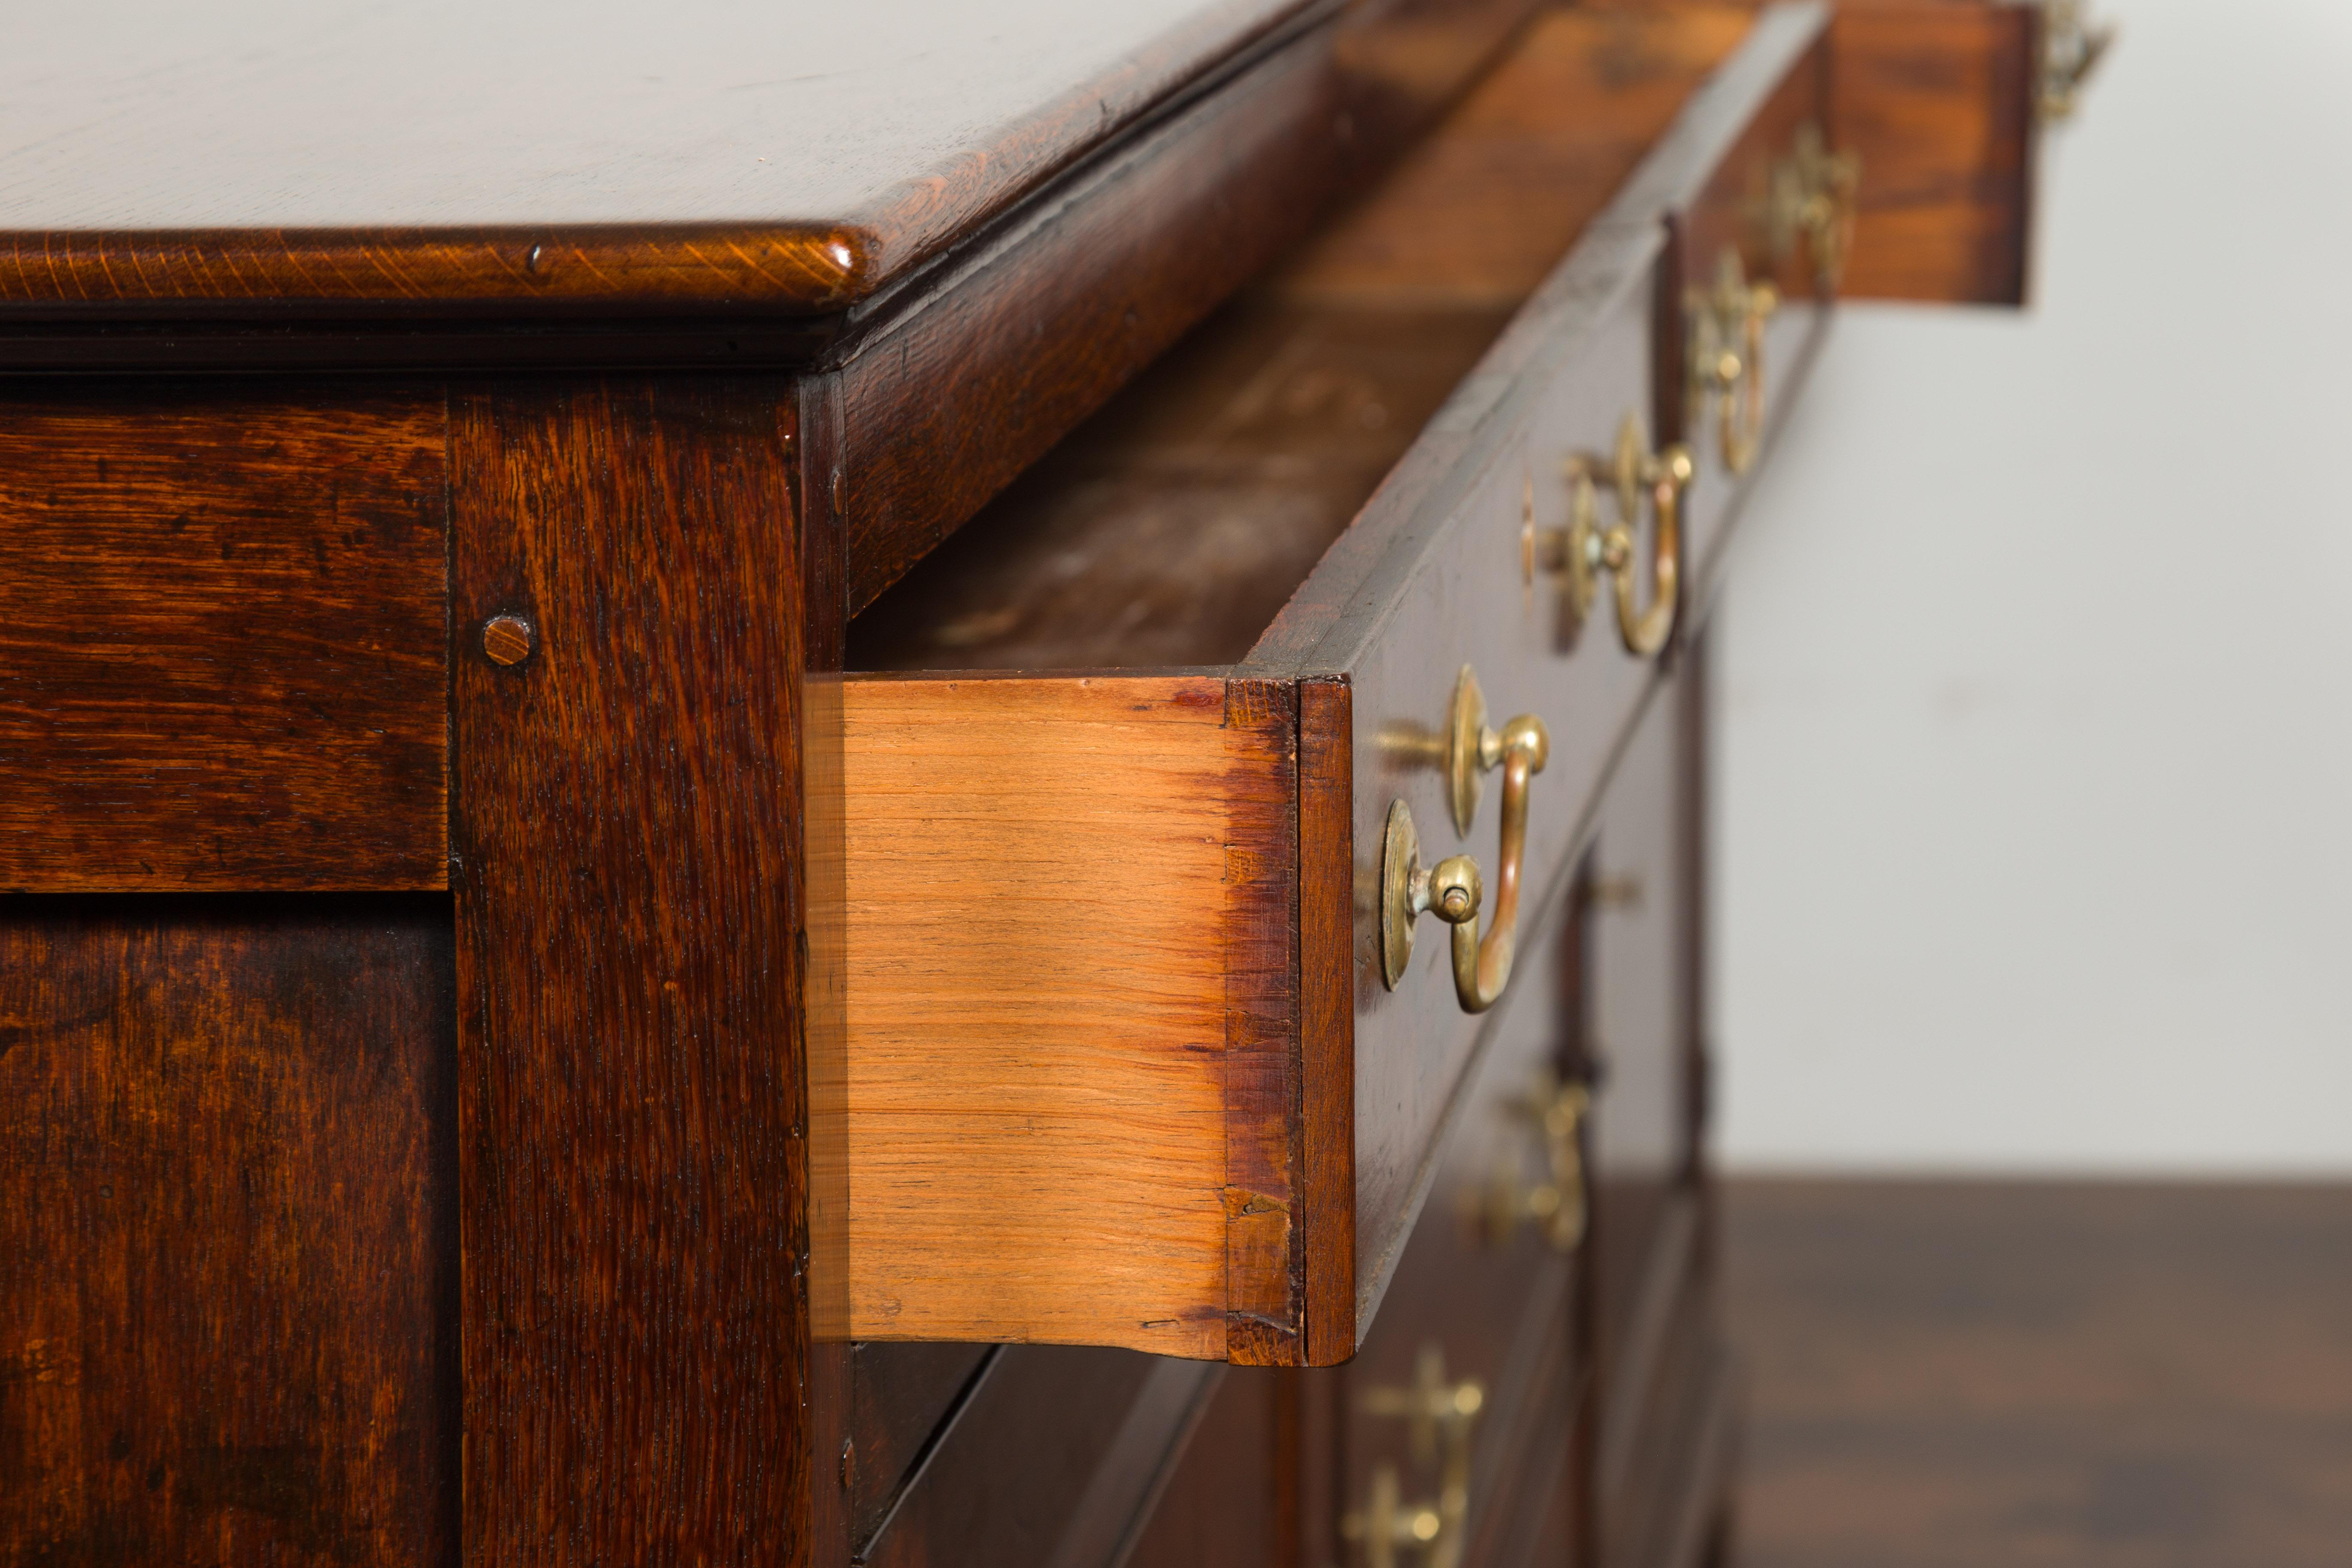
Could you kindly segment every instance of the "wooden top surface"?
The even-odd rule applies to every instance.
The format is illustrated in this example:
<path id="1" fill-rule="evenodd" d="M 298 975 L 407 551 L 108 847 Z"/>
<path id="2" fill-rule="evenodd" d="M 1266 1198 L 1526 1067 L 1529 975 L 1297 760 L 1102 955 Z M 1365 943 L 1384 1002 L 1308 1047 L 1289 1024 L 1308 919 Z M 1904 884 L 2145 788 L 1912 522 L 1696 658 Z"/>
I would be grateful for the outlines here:
<path id="1" fill-rule="evenodd" d="M 656 302 L 828 312 L 862 300 L 1286 21 L 1335 7 L 1316 0 L 1016 0 L 984 6 L 949 0 L 875 0 L 835 7 L 797 0 L 590 0 L 560 8 L 521 0 L 236 0 L 226 8 L 129 0 L 107 5 L 29 7 L 13 20 L 0 69 L 0 306 L 236 300 Z"/>

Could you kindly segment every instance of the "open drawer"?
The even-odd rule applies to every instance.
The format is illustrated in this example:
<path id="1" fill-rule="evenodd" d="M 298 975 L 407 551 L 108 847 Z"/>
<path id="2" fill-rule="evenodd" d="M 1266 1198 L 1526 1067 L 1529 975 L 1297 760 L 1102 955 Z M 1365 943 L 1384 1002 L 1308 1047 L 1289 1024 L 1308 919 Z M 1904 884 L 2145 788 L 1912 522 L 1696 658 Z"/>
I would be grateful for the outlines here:
<path id="1" fill-rule="evenodd" d="M 1355 1352 L 1433 1173 L 1434 1152 L 1512 966 L 1512 944 L 1566 878 L 1631 722 L 1676 647 L 1676 618 L 1724 514 L 1719 457 L 1675 446 L 1693 415 L 1691 245 L 1780 289 L 1771 349 L 1801 364 L 1822 315 L 1807 308 L 1838 223 L 1793 238 L 1748 199 L 1820 146 L 1828 11 L 1809 4 L 1714 19 L 1739 42 L 1658 139 L 1690 79 L 1626 68 L 1623 20 L 1553 13 L 1398 175 L 1276 277 L 1198 331 L 854 623 L 843 700 L 846 815 L 846 1327 L 853 1338 L 1080 1342 L 1257 1363 L 1329 1364 Z M 1426 195 L 1487 180 L 1484 235 L 1429 228 Z"/>

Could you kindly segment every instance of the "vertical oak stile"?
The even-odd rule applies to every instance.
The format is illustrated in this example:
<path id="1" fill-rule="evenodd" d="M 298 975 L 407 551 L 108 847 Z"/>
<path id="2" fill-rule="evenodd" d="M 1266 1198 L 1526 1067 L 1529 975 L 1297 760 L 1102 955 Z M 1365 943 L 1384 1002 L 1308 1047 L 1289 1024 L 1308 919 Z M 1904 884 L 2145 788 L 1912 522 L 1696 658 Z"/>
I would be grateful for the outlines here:
<path id="1" fill-rule="evenodd" d="M 452 397 L 454 811 L 465 1377 L 464 1539 L 467 1560 L 501 1563 L 802 1562 L 808 1556 L 804 1096 L 800 1069 L 802 562 L 788 480 L 793 410 L 779 381 L 553 382 L 464 389 Z M 484 657 L 479 627 L 498 613 L 529 619 L 536 647 L 510 668 Z"/>

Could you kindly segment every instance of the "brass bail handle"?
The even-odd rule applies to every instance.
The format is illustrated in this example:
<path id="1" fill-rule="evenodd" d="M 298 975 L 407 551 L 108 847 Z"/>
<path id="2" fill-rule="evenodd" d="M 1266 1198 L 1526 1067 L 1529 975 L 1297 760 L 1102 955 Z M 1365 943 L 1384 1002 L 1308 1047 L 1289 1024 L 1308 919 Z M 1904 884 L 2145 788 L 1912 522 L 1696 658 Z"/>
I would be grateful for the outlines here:
<path id="1" fill-rule="evenodd" d="M 1361 1544 L 1367 1568 L 1395 1568 L 1401 1550 L 1417 1552 L 1425 1568 L 1458 1568 L 1464 1553 L 1472 1476 L 1472 1428 L 1485 1404 L 1484 1385 L 1473 1378 L 1455 1383 L 1446 1377 L 1443 1349 L 1435 1343 L 1424 1343 L 1417 1356 L 1412 1386 L 1369 1388 L 1359 1400 L 1359 1409 L 1367 1415 L 1401 1418 L 1408 1424 L 1412 1456 L 1417 1467 L 1438 1468 L 1438 1490 L 1435 1499 L 1407 1503 L 1394 1465 L 1376 1467 L 1366 1508 L 1341 1520 L 1342 1538 Z"/>
<path id="2" fill-rule="evenodd" d="M 1612 577 L 1621 637 L 1628 653 L 1645 658 L 1659 654 L 1670 641 L 1679 607 L 1680 518 L 1683 496 L 1695 469 L 1688 450 L 1677 443 L 1657 452 L 1650 450 L 1638 415 L 1629 413 L 1622 423 L 1612 459 L 1584 453 L 1568 459 L 1567 474 L 1572 487 L 1570 521 L 1549 555 L 1567 578 L 1572 603 L 1580 619 L 1589 616 L 1601 574 Z M 1653 594 L 1647 609 L 1641 607 L 1635 562 L 1637 529 L 1645 499 L 1654 516 L 1651 550 Z M 1597 491 L 1603 481 L 1614 488 L 1618 510 L 1617 521 L 1603 532 L 1597 524 Z"/>
<path id="3" fill-rule="evenodd" d="M 1737 247 L 1727 247 L 1721 256 L 1713 289 L 1693 288 L 1686 300 L 1693 340 L 1691 374 L 1694 424 L 1703 422 L 1706 399 L 1711 395 L 1718 400 L 1718 439 L 1724 464 L 1734 476 L 1748 473 L 1760 452 L 1767 412 L 1764 353 L 1766 328 L 1780 304 L 1778 290 L 1769 281 L 1748 284 Z"/>
<path id="4" fill-rule="evenodd" d="M 1475 1209 L 1491 1246 L 1507 1247 L 1512 1242 L 1521 1223 L 1531 1221 L 1552 1248 L 1564 1254 L 1575 1251 L 1584 1239 L 1588 1222 L 1588 1200 L 1580 1131 L 1591 1106 L 1591 1089 L 1581 1083 L 1563 1083 L 1549 1070 L 1538 1074 L 1528 1095 L 1513 1107 L 1531 1121 L 1540 1137 L 1548 1180 L 1534 1185 L 1526 1184 L 1518 1150 L 1507 1150 L 1505 1161 Z"/>
<path id="5" fill-rule="evenodd" d="M 1823 288 L 1833 292 L 1842 283 L 1854 220 L 1861 170 L 1859 156 L 1851 152 L 1829 153 L 1819 126 L 1810 121 L 1798 128 L 1790 153 L 1774 163 L 1769 172 L 1769 226 L 1775 261 L 1787 260 L 1801 235 L 1810 249 L 1818 279 Z"/>
<path id="6" fill-rule="evenodd" d="M 1477 921 L 1485 897 L 1484 879 L 1475 858 L 1459 854 L 1423 868 L 1411 810 L 1402 798 L 1391 803 L 1383 844 L 1381 926 L 1382 973 L 1386 987 L 1395 990 L 1410 961 L 1419 916 L 1431 912 L 1452 927 L 1451 949 L 1457 999 L 1465 1013 L 1481 1014 L 1493 1006 L 1507 985 L 1513 966 L 1530 781 L 1549 761 L 1549 732 L 1541 720 L 1532 715 L 1515 716 L 1498 732 L 1485 724 L 1485 702 L 1471 668 L 1465 666 L 1457 679 L 1449 730 L 1454 737 L 1450 782 L 1454 815 L 1465 831 L 1476 805 L 1478 774 L 1499 767 L 1503 774 L 1501 840 L 1493 909 L 1482 937 Z"/>

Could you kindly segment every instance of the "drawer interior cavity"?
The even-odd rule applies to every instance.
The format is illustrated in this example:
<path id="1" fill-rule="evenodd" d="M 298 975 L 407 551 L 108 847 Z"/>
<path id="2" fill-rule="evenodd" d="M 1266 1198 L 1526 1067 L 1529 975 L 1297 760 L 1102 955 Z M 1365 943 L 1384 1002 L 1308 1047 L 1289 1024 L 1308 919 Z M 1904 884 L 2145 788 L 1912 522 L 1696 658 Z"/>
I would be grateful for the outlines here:
<path id="1" fill-rule="evenodd" d="M 1751 13 L 1729 9 L 1664 27 L 1633 14 L 1549 13 L 1431 136 L 1379 186 L 1324 226 L 1280 269 L 1213 316 L 861 614 L 849 628 L 847 667 L 863 671 L 1173 668 L 1234 665 L 1244 658 L 1275 616 L 1709 71 L 1753 24 Z"/>

